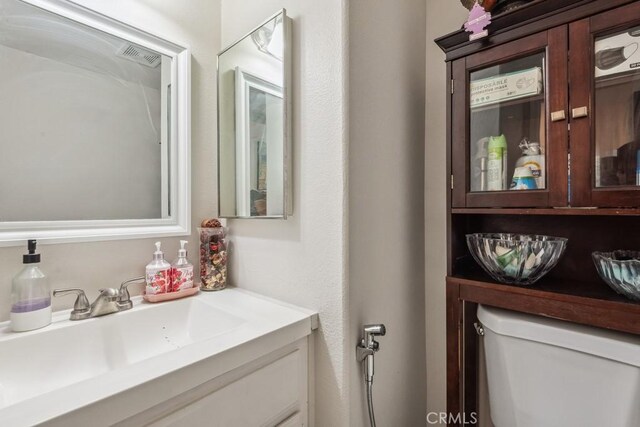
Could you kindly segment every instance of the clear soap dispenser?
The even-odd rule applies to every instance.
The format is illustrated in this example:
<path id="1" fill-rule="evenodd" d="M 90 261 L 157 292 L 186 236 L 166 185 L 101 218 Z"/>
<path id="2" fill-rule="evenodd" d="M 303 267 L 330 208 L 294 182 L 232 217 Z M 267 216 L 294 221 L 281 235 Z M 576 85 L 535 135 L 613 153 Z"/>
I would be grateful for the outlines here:
<path id="1" fill-rule="evenodd" d="M 37 240 L 28 240 L 28 254 L 23 255 L 23 263 L 25 266 L 19 274 L 13 278 L 12 285 L 12 303 L 10 315 L 10 322 L 12 330 L 16 332 L 28 331 L 41 328 L 50 324 L 52 316 L 51 301 L 51 291 L 46 277 L 38 266 L 42 257 L 36 253 Z"/>
<path id="2" fill-rule="evenodd" d="M 178 257 L 172 264 L 172 291 L 176 292 L 188 289 L 193 287 L 193 265 L 188 261 L 187 256 L 186 244 L 189 243 L 185 240 L 181 240 L 180 243 L 181 247 L 178 251 Z"/>

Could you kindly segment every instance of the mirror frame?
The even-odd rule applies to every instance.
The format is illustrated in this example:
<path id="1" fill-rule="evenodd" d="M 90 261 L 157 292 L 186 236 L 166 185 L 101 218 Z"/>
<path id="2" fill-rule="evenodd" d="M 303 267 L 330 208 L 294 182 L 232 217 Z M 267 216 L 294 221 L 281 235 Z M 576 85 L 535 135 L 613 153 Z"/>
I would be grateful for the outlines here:
<path id="1" fill-rule="evenodd" d="M 217 190 L 218 217 L 230 219 L 286 219 L 293 214 L 293 174 L 291 100 L 291 74 L 292 69 L 291 54 L 291 21 L 286 12 L 283 8 L 218 53 L 216 66 L 217 72 L 217 144 Z M 221 184 L 220 167 L 220 148 L 221 144 L 220 125 L 220 56 L 249 37 L 256 31 L 282 14 L 283 30 L 283 84 L 282 88 L 283 106 L 283 186 L 283 214 L 276 216 L 237 216 L 237 209 L 238 204 L 236 200 L 236 216 L 222 215 L 221 209 L 220 188 Z M 234 118 L 236 122 L 233 126 L 234 130 L 238 128 L 237 120 L 238 120 L 237 102 L 234 102 Z M 236 143 L 238 136 L 234 137 L 234 144 Z M 237 187 L 237 178 L 233 178 Z M 233 190 L 236 195 L 238 190 Z"/>
<path id="2" fill-rule="evenodd" d="M 176 113 L 171 115 L 171 140 L 175 142 L 170 147 L 171 160 L 169 167 L 170 180 L 169 189 L 171 196 L 169 201 L 173 211 L 168 218 L 124 220 L 92 220 L 0 222 L 0 246 L 13 246 L 22 245 L 26 239 L 38 239 L 40 243 L 84 242 L 91 241 L 114 240 L 188 235 L 191 231 L 191 208 L 190 107 L 191 78 L 190 73 L 190 48 L 172 42 L 141 30 L 97 12 L 66 0 L 19 0 L 25 3 L 31 5 L 75 22 L 84 25 L 155 51 L 172 58 L 171 73 L 171 111 Z"/>

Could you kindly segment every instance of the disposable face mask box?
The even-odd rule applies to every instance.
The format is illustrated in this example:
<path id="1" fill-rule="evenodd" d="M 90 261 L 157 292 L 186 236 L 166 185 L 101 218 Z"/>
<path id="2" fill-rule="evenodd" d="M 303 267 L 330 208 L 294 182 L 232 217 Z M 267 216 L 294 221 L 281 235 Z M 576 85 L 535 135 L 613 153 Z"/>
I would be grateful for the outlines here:
<path id="1" fill-rule="evenodd" d="M 517 99 L 541 94 L 543 89 L 543 79 L 541 67 L 536 67 L 530 69 L 504 74 L 494 77 L 474 81 L 470 83 L 470 104 L 471 108 L 490 105 L 509 100 Z"/>
<path id="2" fill-rule="evenodd" d="M 626 32 L 612 36 L 598 39 L 595 43 L 595 78 L 636 71 L 640 71 L 640 27 L 636 27 Z"/>

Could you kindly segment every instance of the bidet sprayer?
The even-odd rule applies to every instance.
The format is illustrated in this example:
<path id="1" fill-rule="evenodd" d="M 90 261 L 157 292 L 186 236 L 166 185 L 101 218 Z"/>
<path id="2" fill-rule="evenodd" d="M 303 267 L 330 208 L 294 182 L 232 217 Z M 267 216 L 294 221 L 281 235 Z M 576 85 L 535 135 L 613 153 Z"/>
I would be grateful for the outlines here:
<path id="1" fill-rule="evenodd" d="M 365 361 L 365 381 L 372 382 L 374 373 L 373 354 L 379 350 L 379 344 L 375 339 L 376 336 L 384 336 L 386 333 L 386 327 L 382 324 L 371 324 L 363 326 L 363 333 L 362 338 L 357 347 L 357 360 L 361 362 Z"/>
<path id="2" fill-rule="evenodd" d="M 378 351 L 379 343 L 375 339 L 376 336 L 384 336 L 386 333 L 386 327 L 382 324 L 372 324 L 363 326 L 363 338 L 361 344 L 363 347 L 368 348 L 374 351 Z"/>
<path id="3" fill-rule="evenodd" d="M 363 334 L 361 339 L 356 348 L 356 355 L 358 362 L 364 362 L 364 376 L 367 392 L 367 400 L 371 427 L 376 427 L 373 405 L 372 389 L 374 373 L 374 355 L 379 349 L 379 344 L 375 339 L 376 336 L 384 336 L 386 333 L 386 327 L 382 324 L 371 324 L 363 326 Z"/>

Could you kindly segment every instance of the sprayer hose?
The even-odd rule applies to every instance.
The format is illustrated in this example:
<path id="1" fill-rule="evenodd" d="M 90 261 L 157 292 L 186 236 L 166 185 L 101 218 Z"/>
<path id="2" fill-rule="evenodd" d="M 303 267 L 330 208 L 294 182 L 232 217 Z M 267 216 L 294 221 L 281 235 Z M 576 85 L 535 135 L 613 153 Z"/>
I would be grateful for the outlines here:
<path id="1" fill-rule="evenodd" d="M 372 389 L 373 381 L 366 381 L 367 389 L 368 413 L 369 412 L 370 423 L 371 427 L 376 427 L 375 416 L 374 414 L 373 403 Z"/>

